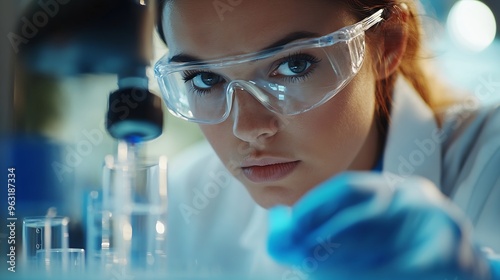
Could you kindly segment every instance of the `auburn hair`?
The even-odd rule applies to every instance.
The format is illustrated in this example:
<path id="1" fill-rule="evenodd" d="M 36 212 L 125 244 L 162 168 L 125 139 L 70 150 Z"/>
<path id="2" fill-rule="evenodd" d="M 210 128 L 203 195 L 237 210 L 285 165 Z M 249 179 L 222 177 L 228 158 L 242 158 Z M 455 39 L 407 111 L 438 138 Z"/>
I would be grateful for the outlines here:
<path id="1" fill-rule="evenodd" d="M 432 96 L 434 95 L 426 66 L 425 51 L 423 45 L 423 30 L 418 13 L 418 8 L 415 1 L 393 0 L 346 0 L 347 6 L 356 17 L 360 20 L 369 16 L 379 9 L 384 8 L 389 16 L 393 15 L 390 10 L 398 7 L 398 5 L 405 4 L 409 14 L 406 23 L 406 29 L 408 33 L 407 45 L 400 64 L 397 70 L 386 78 L 378 81 L 376 87 L 376 97 L 377 105 L 376 112 L 378 116 L 379 128 L 384 136 L 387 133 L 390 117 L 392 101 L 392 93 L 397 77 L 401 75 L 411 84 L 420 95 L 423 100 L 432 108 L 440 107 L 442 105 Z M 367 41 L 370 41 L 370 32 L 367 35 Z"/>

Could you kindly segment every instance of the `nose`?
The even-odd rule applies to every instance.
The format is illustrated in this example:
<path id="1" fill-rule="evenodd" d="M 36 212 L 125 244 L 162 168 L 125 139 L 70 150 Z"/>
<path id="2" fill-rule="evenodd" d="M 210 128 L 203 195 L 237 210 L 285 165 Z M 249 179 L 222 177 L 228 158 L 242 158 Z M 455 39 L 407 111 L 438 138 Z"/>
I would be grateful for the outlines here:
<path id="1" fill-rule="evenodd" d="M 282 122 L 278 115 L 269 110 L 250 93 L 251 89 L 245 88 L 241 86 L 234 86 L 234 102 L 230 118 L 233 120 L 233 134 L 240 139 L 251 144 L 257 145 L 261 144 L 276 134 L 279 130 Z"/>

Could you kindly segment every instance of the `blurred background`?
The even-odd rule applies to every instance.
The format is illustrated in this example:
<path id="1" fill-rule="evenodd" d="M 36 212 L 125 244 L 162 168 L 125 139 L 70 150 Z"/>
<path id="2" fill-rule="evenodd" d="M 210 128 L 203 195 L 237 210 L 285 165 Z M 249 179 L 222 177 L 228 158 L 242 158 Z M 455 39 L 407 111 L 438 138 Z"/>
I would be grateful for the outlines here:
<path id="1" fill-rule="evenodd" d="M 500 2 L 495 0 L 484 0 L 480 1 L 466 0 L 459 1 L 455 0 L 421 0 L 422 12 L 422 19 L 428 39 L 428 45 L 434 56 L 435 72 L 439 74 L 451 84 L 475 94 L 484 104 L 500 101 Z"/>
<path id="2" fill-rule="evenodd" d="M 7 179 L 7 168 L 16 167 L 16 216 L 44 215 L 49 207 L 56 206 L 58 214 L 70 216 L 72 231 L 71 246 L 82 247 L 83 238 L 82 221 L 85 197 L 90 190 L 101 189 L 101 176 L 104 157 L 116 151 L 117 141 L 108 134 L 105 125 L 109 94 L 119 87 L 115 68 L 120 68 L 120 48 L 111 48 L 111 53 L 99 53 L 99 43 L 82 51 L 77 42 L 88 40 L 79 38 L 72 48 L 62 48 L 69 42 L 59 39 L 86 33 L 83 24 L 91 19 L 79 18 L 71 19 L 78 23 L 53 43 L 57 47 L 47 46 L 40 42 L 40 37 L 50 37 L 51 30 L 61 31 L 55 26 L 64 19 L 61 11 L 71 6 L 71 0 L 2 0 L 0 4 L 0 121 L 0 163 L 1 185 L 5 186 Z M 421 0 L 421 16 L 426 32 L 428 47 L 432 50 L 436 73 L 458 88 L 464 89 L 475 95 L 483 102 L 489 104 L 500 101 L 500 2 L 496 0 L 477 1 L 473 0 Z M 197 126 L 173 117 L 164 109 L 163 135 L 145 144 L 144 154 L 149 157 L 165 155 L 170 159 L 175 158 L 182 150 L 203 139 Z M 145 36 L 154 42 L 148 49 L 148 54 L 140 57 L 149 78 L 149 88 L 152 93 L 159 94 L 159 90 L 153 75 L 151 65 L 167 51 L 152 27 Z M 102 28 L 97 42 L 103 42 L 117 31 L 123 32 L 123 26 L 113 22 L 106 28 Z M 6 222 L 7 210 L 7 188 L 0 188 L 0 219 Z M 131 2 L 139 6 L 152 6 L 154 1 L 140 0 L 107 1 L 117 4 Z M 136 18 L 150 27 L 154 14 L 146 11 Z M 1 227 L 0 242 L 2 249 L 6 243 L 7 232 Z M 91 60 L 100 60 L 102 69 L 95 69 L 88 65 Z M 116 55 L 115 61 L 104 59 Z M 123 38 L 124 42 L 130 42 L 130 38 Z"/>

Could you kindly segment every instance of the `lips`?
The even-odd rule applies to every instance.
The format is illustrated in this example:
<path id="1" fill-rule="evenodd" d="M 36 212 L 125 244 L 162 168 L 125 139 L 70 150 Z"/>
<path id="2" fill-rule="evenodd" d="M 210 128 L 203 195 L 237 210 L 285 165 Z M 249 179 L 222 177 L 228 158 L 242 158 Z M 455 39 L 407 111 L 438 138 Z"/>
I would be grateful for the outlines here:
<path id="1" fill-rule="evenodd" d="M 242 168 L 243 174 L 251 181 L 258 183 L 270 182 L 277 181 L 284 178 L 293 172 L 299 163 L 299 161 L 288 160 L 284 159 L 274 158 L 264 158 L 257 160 L 247 160 L 243 162 Z"/>

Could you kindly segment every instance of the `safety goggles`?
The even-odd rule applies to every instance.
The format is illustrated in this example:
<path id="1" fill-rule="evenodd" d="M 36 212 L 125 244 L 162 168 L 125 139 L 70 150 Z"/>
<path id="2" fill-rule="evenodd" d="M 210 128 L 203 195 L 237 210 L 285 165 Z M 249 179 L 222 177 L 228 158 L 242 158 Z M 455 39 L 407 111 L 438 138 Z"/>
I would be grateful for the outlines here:
<path id="1" fill-rule="evenodd" d="M 215 124 L 223 122 L 229 116 L 233 102 L 234 94 L 237 90 L 244 90 L 250 94 L 268 109 L 275 113 L 285 115 L 296 115 L 310 110 L 324 104 L 344 88 L 360 70 L 365 56 L 365 31 L 383 20 L 383 8 L 371 16 L 359 22 L 318 38 L 306 39 L 258 52 L 204 61 L 178 62 L 171 62 L 168 53 L 155 64 L 155 73 L 165 102 L 170 112 L 176 116 L 186 120 L 204 124 Z"/>

